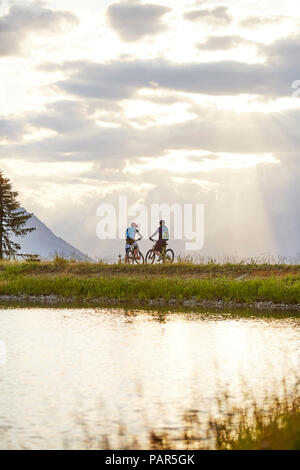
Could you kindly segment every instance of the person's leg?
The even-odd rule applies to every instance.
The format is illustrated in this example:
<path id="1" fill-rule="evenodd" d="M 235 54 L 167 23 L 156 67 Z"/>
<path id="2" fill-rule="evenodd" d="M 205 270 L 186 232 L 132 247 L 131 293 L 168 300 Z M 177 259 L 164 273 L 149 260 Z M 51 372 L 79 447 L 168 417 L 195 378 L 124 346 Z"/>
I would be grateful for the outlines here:
<path id="1" fill-rule="evenodd" d="M 139 247 L 137 242 L 134 242 L 133 247 L 134 245 L 134 253 L 137 259 L 140 259 L 139 251 Z"/>
<path id="2" fill-rule="evenodd" d="M 129 244 L 126 243 L 125 250 L 125 263 L 129 263 L 129 252 L 131 248 Z"/>
<path id="3" fill-rule="evenodd" d="M 154 246 L 154 251 L 157 256 L 161 257 L 162 241 L 160 240 L 159 239 L 156 243 L 155 248 Z"/>
<path id="4" fill-rule="evenodd" d="M 166 250 L 167 242 L 166 240 L 162 240 L 161 255 L 162 256 L 164 256 Z"/>
<path id="5" fill-rule="evenodd" d="M 165 255 L 166 248 L 167 244 L 167 241 L 165 240 L 161 240 L 160 242 L 159 259 L 158 261 L 160 261 L 164 259 Z"/>

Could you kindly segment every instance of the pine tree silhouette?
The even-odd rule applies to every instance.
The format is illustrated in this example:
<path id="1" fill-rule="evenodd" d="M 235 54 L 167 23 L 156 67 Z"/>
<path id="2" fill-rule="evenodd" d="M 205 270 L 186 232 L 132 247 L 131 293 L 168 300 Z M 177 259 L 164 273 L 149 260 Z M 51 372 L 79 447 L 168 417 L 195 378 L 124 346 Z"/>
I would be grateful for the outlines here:
<path id="1" fill-rule="evenodd" d="M 24 210 L 20 208 L 20 204 L 17 200 L 19 193 L 12 190 L 12 185 L 9 179 L 5 177 L 2 170 L 0 170 L 0 259 L 15 257 L 14 256 L 21 248 L 20 244 L 11 240 L 12 236 L 24 237 L 29 233 L 35 230 L 35 228 L 24 228 L 24 227 L 33 214 L 29 214 Z"/>

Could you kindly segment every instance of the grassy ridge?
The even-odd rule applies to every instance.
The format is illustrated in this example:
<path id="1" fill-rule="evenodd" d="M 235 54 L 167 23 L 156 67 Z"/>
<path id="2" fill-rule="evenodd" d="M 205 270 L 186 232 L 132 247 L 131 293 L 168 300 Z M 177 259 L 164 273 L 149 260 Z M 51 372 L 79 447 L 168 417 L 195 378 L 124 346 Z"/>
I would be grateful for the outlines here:
<path id="1" fill-rule="evenodd" d="M 209 264 L 175 263 L 171 265 L 131 265 L 96 263 L 71 262 L 58 257 L 54 262 L 31 263 L 27 262 L 0 262 L 0 295 L 54 295 L 62 298 L 87 299 L 95 298 L 104 299 L 118 299 L 124 301 L 136 301 L 145 302 L 151 299 L 163 299 L 168 302 L 171 298 L 178 303 L 184 300 L 203 301 L 220 301 L 250 304 L 254 302 L 272 302 L 276 304 L 300 304 L 300 266 L 279 264 L 280 265 L 260 264 Z"/>
<path id="2" fill-rule="evenodd" d="M 39 263 L 21 262 L 0 262 L 0 274 L 5 275 L 29 274 L 36 275 L 62 274 L 79 275 L 83 276 L 88 275 L 101 275 L 106 276 L 115 275 L 144 276 L 175 276 L 198 277 L 225 277 L 234 278 L 244 274 L 248 276 L 261 277 L 291 275 L 300 275 L 300 266 L 296 265 L 276 264 L 260 264 L 254 263 L 246 264 L 242 263 L 238 264 L 233 264 L 229 263 L 219 264 L 212 263 L 206 264 L 197 264 L 186 262 L 179 262 L 172 264 L 140 265 L 109 264 L 100 262 L 98 263 L 76 262 L 68 261 L 62 258 L 58 258 L 52 262 L 43 262 Z"/>
<path id="3" fill-rule="evenodd" d="M 300 276 L 292 276 L 249 279 L 238 281 L 223 277 L 205 279 L 159 276 L 149 278 L 145 276 L 133 277 L 128 275 L 118 276 L 101 276 L 79 277 L 67 275 L 44 276 L 21 274 L 14 274 L 13 272 L 0 275 L 0 295 L 18 295 L 22 294 L 31 295 L 56 295 L 61 297 L 88 298 L 99 298 L 143 301 L 160 298 L 167 300 L 174 299 L 179 302 L 184 299 L 233 301 L 238 303 L 267 302 L 290 304 L 300 304 Z"/>

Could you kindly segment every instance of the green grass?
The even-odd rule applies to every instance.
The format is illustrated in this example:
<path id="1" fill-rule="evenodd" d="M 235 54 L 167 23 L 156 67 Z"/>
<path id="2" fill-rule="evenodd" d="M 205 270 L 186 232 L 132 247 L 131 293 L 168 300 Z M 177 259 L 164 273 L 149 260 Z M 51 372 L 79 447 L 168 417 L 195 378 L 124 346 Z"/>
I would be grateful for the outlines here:
<path id="1" fill-rule="evenodd" d="M 285 411 L 279 404 L 277 410 L 266 419 L 262 411 L 258 411 L 255 420 L 253 424 L 249 424 L 245 422 L 241 414 L 237 432 L 237 437 L 231 437 L 230 433 L 223 429 L 218 434 L 217 449 L 240 450 L 300 450 L 300 412 L 298 404 L 296 409 Z"/>
<path id="2" fill-rule="evenodd" d="M 155 277 L 139 276 L 133 277 L 127 274 L 119 275 L 78 277 L 73 275 L 63 275 L 59 274 L 52 276 L 31 275 L 14 272 L 10 270 L 0 275 L 0 295 L 6 294 L 13 295 L 55 295 L 63 298 L 70 297 L 77 299 L 99 298 L 104 299 L 119 299 L 125 301 L 144 301 L 161 298 L 165 300 L 174 299 L 179 302 L 184 299 L 207 300 L 213 301 L 220 300 L 228 302 L 233 301 L 237 303 L 268 302 L 288 304 L 300 304 L 300 275 L 292 276 L 248 279 L 239 281 L 224 277 L 208 278 L 187 278 L 176 276 L 169 277 L 160 275 Z"/>
<path id="3" fill-rule="evenodd" d="M 296 392 L 291 397 L 280 400 L 274 397 L 270 404 L 260 407 L 254 402 L 249 411 L 241 408 L 228 407 L 222 418 L 210 419 L 205 432 L 201 426 L 201 420 L 197 412 L 188 412 L 183 415 L 183 431 L 181 436 L 174 437 L 169 433 L 163 433 L 151 431 L 149 435 L 149 445 L 151 449 L 173 449 L 178 441 L 183 449 L 199 449 L 212 448 L 218 450 L 300 450 L 300 400 Z M 211 446 L 203 446 L 201 443 L 204 437 L 211 442 Z M 220 401 L 220 405 L 226 408 L 226 398 Z"/>
<path id="4" fill-rule="evenodd" d="M 28 262 L 12 262 L 4 261 L 0 262 L 0 273 L 16 275 L 19 274 L 53 274 L 58 273 L 62 274 L 87 275 L 99 274 L 104 276 L 113 275 L 120 275 L 127 274 L 131 276 L 138 276 L 143 275 L 150 276 L 154 275 L 171 276 L 186 276 L 227 277 L 237 277 L 242 274 L 251 276 L 256 275 L 264 277 L 267 276 L 278 276 L 292 274 L 300 274 L 300 266 L 296 265 L 259 263 L 254 262 L 246 264 L 242 262 L 238 264 L 227 263 L 219 264 L 212 263 L 198 264 L 187 262 L 178 262 L 171 264 L 141 265 L 110 264 L 101 262 L 97 263 L 78 262 L 68 261 L 62 258 L 57 258 L 54 262 L 46 261 L 38 263 Z"/>
<path id="5" fill-rule="evenodd" d="M 58 258 L 53 262 L 32 263 L 28 262 L 0 262 L 0 295 L 23 295 L 27 296 L 54 295 L 62 298 L 87 299 L 95 298 L 104 300 L 117 299 L 124 301 L 145 303 L 152 299 L 174 300 L 179 303 L 186 299 L 231 302 L 243 304 L 250 304 L 254 302 L 272 302 L 276 304 L 286 304 L 291 305 L 300 304 L 300 266 L 280 264 L 276 265 L 264 264 L 211 264 L 176 263 L 169 265 L 132 265 L 73 262 Z"/>

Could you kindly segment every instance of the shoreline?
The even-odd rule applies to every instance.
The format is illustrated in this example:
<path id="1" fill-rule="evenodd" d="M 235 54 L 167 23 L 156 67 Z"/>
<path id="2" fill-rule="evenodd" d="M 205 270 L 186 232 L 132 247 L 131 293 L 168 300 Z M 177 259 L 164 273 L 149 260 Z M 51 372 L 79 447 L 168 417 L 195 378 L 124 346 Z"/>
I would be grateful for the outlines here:
<path id="1" fill-rule="evenodd" d="M 147 299 L 134 299 L 101 297 L 95 298 L 88 298 L 66 297 L 55 295 L 31 295 L 22 294 L 18 295 L 0 295 L 0 308 L 6 304 L 17 303 L 36 304 L 40 304 L 54 307 L 59 304 L 67 304 L 71 307 L 75 305 L 86 305 L 104 307 L 104 306 L 119 307 L 129 306 L 140 307 L 169 307 L 198 308 L 229 309 L 229 308 L 236 309 L 267 310 L 270 311 L 300 311 L 300 304 L 295 304 L 275 303 L 270 301 L 244 302 L 228 301 L 224 300 L 186 299 L 179 300 L 174 298 L 168 299 L 161 298 Z"/>
<path id="2" fill-rule="evenodd" d="M 0 273 L 0 303 L 23 303 L 47 305 L 63 304 L 72 308 L 75 304 L 97 306 L 129 306 L 173 309 L 177 308 L 200 309 L 238 309 L 300 312 L 300 267 L 290 266 L 279 267 L 271 266 L 256 273 L 257 266 L 243 266 L 243 274 L 240 270 L 242 266 L 211 266 L 175 264 L 171 265 L 114 266 L 82 264 L 78 263 L 57 266 L 55 262 L 36 265 L 25 263 L 9 263 L 1 265 L 3 269 Z"/>

